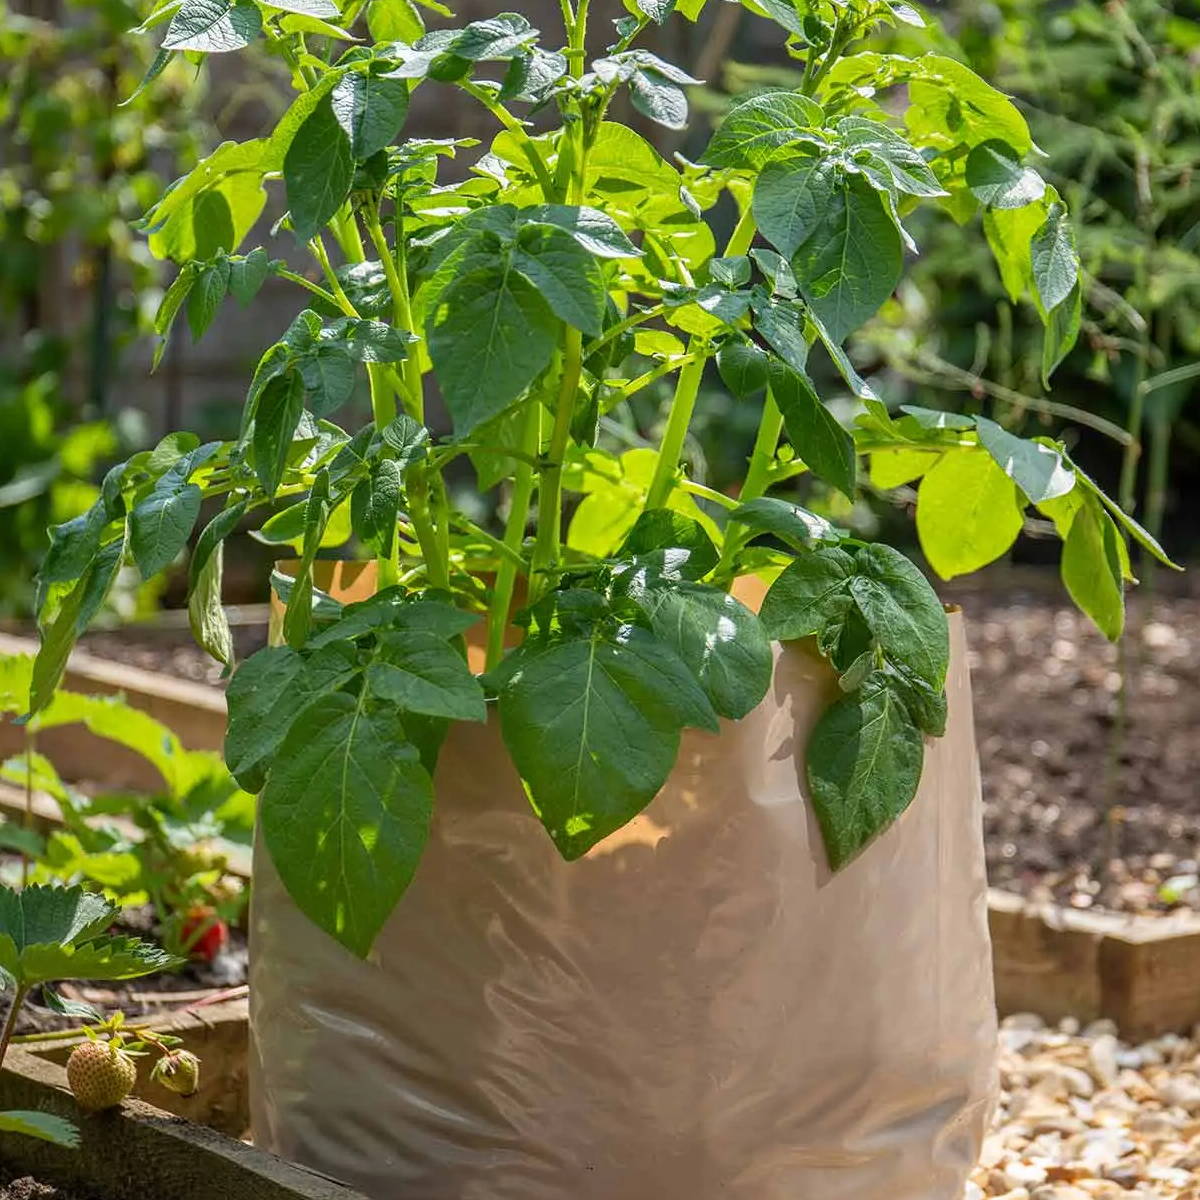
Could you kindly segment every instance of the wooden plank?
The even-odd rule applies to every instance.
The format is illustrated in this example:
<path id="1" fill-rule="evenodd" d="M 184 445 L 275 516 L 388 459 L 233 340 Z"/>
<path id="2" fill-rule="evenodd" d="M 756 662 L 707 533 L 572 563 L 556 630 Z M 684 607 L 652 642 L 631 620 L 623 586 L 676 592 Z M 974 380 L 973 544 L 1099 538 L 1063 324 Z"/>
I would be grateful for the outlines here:
<path id="1" fill-rule="evenodd" d="M 174 1114 L 238 1138 L 249 1128 L 247 1068 L 248 1054 L 248 1002 L 244 1000 L 131 1019 L 132 1023 L 149 1025 L 153 1030 L 182 1038 L 182 1046 L 201 1058 L 200 1086 L 195 1096 L 181 1097 L 151 1082 L 149 1074 L 157 1057 L 152 1054 L 138 1060 L 138 1081 L 132 1094 Z M 64 1065 L 79 1038 L 61 1038 L 21 1045 L 28 1054 Z"/>
<path id="2" fill-rule="evenodd" d="M 1030 909 L 1021 897 L 995 890 L 989 894 L 989 918 L 993 947 L 993 962 L 997 1008 L 1002 1016 L 1018 1012 L 1033 1012 L 1052 1022 L 1071 1015 L 1085 1021 L 1102 1016 L 1103 998 L 1099 967 L 1102 931 L 1072 928 L 1048 918 L 1046 913 Z"/>
<path id="3" fill-rule="evenodd" d="M 1104 996 L 1104 1014 L 1115 1020 L 1126 1038 L 1139 1042 L 1167 1032 L 1187 1032 L 1200 1023 L 1200 918 L 1184 913 L 1181 920 L 1173 917 L 1137 919 L 1129 929 L 1105 938 L 1101 948 L 1100 970 Z"/>
<path id="4" fill-rule="evenodd" d="M 71 655 L 64 680 L 65 688 L 87 694 L 120 695 L 132 706 L 148 713 L 172 730 L 187 749 L 220 751 L 223 743 L 226 713 L 224 695 L 220 690 L 76 651 Z M 65 779 L 93 781 L 105 787 L 152 790 L 162 785 L 156 769 L 134 752 L 91 734 L 77 724 L 42 731 L 38 740 L 39 748 L 54 762 Z M 0 758 L 16 754 L 24 748 L 24 730 L 5 720 L 0 723 Z M 36 653 L 37 643 L 31 639 L 0 633 L 0 656 Z"/>
<path id="5" fill-rule="evenodd" d="M 1200 917 L 1190 913 L 1161 917 L 1081 912 L 1055 905 L 1032 906 L 1019 896 L 993 889 L 988 896 L 998 1010 L 1002 1015 L 1031 1011 L 1053 1022 L 1070 1015 L 1086 1021 L 1102 1017 L 1113 1019 L 1127 1039 L 1143 1040 L 1167 1033 L 1189 1031 L 1200 1022 Z"/>
<path id="6" fill-rule="evenodd" d="M 119 1109 L 84 1117 L 67 1090 L 63 1067 L 13 1047 L 0 1074 L 0 1109 L 28 1109 L 52 1112 L 79 1125 L 82 1145 L 73 1151 L 14 1134 L 0 1134 L 0 1160 L 8 1170 L 33 1176 L 104 1200 L 360 1200 L 366 1200 L 360 1192 L 137 1100 L 126 1101 Z"/>

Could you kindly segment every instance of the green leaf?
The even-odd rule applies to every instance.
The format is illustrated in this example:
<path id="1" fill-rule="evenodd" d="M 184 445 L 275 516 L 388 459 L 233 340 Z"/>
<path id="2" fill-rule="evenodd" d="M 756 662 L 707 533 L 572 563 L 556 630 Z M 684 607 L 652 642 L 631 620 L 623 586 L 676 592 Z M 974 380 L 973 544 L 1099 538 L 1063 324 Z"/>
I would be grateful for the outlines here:
<path id="1" fill-rule="evenodd" d="M 1078 282 L 1079 263 L 1075 248 L 1074 234 L 1065 207 L 1058 202 L 1050 206 L 1046 219 L 1033 235 L 1031 243 L 1031 257 L 1033 276 L 1041 306 L 1046 313 L 1050 313 L 1067 300 Z"/>
<path id="2" fill-rule="evenodd" d="M 366 670 L 367 686 L 372 695 L 406 710 L 452 720 L 485 721 L 486 713 L 483 691 L 460 653 L 443 638 L 432 632 L 409 630 L 402 633 L 382 635 L 377 658 Z"/>
<path id="3" fill-rule="evenodd" d="M 897 448 L 872 451 L 870 458 L 869 474 L 873 486 L 884 489 L 896 488 L 921 478 L 937 461 L 940 454 L 936 451 L 916 449 Z"/>
<path id="4" fill-rule="evenodd" d="M 856 454 L 852 437 L 837 421 L 816 395 L 811 379 L 773 359 L 770 368 L 771 392 L 783 416 L 788 438 L 804 463 L 819 477 L 853 500 L 855 491 L 856 469 Z"/>
<path id="5" fill-rule="evenodd" d="M 755 184 L 753 196 L 753 214 L 758 228 L 784 258 L 790 259 L 805 241 L 824 225 L 842 177 L 836 161 L 818 150 L 802 146 L 795 154 L 773 159 L 763 168 Z"/>
<path id="6" fill-rule="evenodd" d="M 352 522 L 357 533 L 383 557 L 390 557 L 402 500 L 402 471 L 396 460 L 384 458 L 374 463 L 369 478 L 358 484 L 352 500 Z"/>
<path id="7" fill-rule="evenodd" d="M 50 546 L 39 570 L 39 580 L 44 584 L 67 582 L 79 578 L 94 558 L 99 549 L 101 535 L 108 522 L 104 504 L 99 501 L 84 513 L 64 523 L 54 526 L 50 531 Z"/>
<path id="8" fill-rule="evenodd" d="M 357 369 L 354 360 L 344 346 L 335 341 L 327 344 L 320 344 L 310 353 L 295 359 L 295 365 L 299 370 L 305 392 L 305 405 L 316 418 L 332 414 L 352 397 L 357 380 Z"/>
<path id="9" fill-rule="evenodd" d="M 336 213 L 349 192 L 354 172 L 354 158 L 349 141 L 334 111 L 331 98 L 328 94 L 321 98 L 296 131 L 287 149 L 282 166 L 292 226 L 298 238 L 306 241 L 314 236 Z"/>
<path id="10" fill-rule="evenodd" d="M 1012 147 L 997 139 L 989 139 L 972 148 L 967 158 L 965 172 L 966 181 L 973 194 L 984 205 L 998 209 L 1017 209 L 1040 200 L 1046 189 L 1042 177 L 1035 171 L 1022 165 L 1020 156 Z"/>
<path id="11" fill-rule="evenodd" d="M 810 735 L 807 753 L 807 771 L 812 800 L 832 870 L 840 869 L 901 815 L 914 798 L 920 780 L 924 753 L 923 738 L 904 705 L 878 672 L 854 692 L 834 703 L 822 716 Z"/>
<path id="12" fill-rule="evenodd" d="M 223 557 L 223 543 L 218 541 L 193 579 L 188 598 L 189 623 L 196 642 L 217 661 L 229 666 L 233 659 L 233 643 L 231 629 L 222 601 Z"/>
<path id="13" fill-rule="evenodd" d="M 892 690 L 904 703 L 913 721 L 921 731 L 935 737 L 942 737 L 945 732 L 948 714 L 948 703 L 944 687 L 934 687 L 900 662 L 885 661 L 882 669 Z"/>
<path id="14" fill-rule="evenodd" d="M 841 537 L 835 528 L 824 518 L 788 501 L 773 497 L 759 497 L 743 504 L 729 514 L 729 520 L 743 524 L 756 533 L 770 533 L 796 549 L 809 550 L 822 545 L 835 544 L 841 541 Z"/>
<path id="15" fill-rule="evenodd" d="M 388 630 L 433 633 L 446 640 L 462 634 L 480 619 L 478 614 L 464 612 L 448 604 L 426 599 L 410 600 L 399 586 L 382 590 L 364 601 L 347 606 L 339 620 L 310 640 L 309 649 L 315 649 L 369 634 L 377 634 Z"/>
<path id="16" fill-rule="evenodd" d="M 875 542 L 861 548 L 855 556 L 855 574 L 849 585 L 849 590 L 868 626 L 885 654 L 910 668 L 922 679 L 936 689 L 943 687 L 949 660 L 949 633 L 946 613 L 926 578 L 910 560 L 890 546 Z"/>
<path id="17" fill-rule="evenodd" d="M 228 258 L 222 257 L 202 269 L 189 293 L 187 301 L 187 320 L 194 341 L 199 341 L 210 325 L 220 304 L 227 292 L 231 276 L 231 268 Z"/>
<path id="18" fill-rule="evenodd" d="M 535 639 L 514 650 L 505 663 L 498 703 L 503 737 L 536 811 L 563 857 L 574 860 L 641 811 L 664 784 L 677 756 L 681 726 L 688 724 L 717 729 L 716 716 L 694 677 L 672 652 L 648 632 L 630 625 L 613 630 L 597 629 L 546 643 Z"/>
<path id="19" fill-rule="evenodd" d="M 254 3 L 228 0 L 185 0 L 171 21 L 162 44 L 163 50 L 187 50 L 213 53 L 233 51 L 249 45 L 259 34 L 262 26 L 261 13 Z"/>
<path id="20" fill-rule="evenodd" d="M 922 197 L 943 196 L 947 194 L 918 150 L 902 137 L 880 121 L 857 117 L 847 117 L 838 122 L 838 131 L 845 146 L 850 150 L 853 169 L 860 171 L 878 187 L 882 184 L 882 190 L 899 192 Z"/>
<path id="21" fill-rule="evenodd" d="M 87 627 L 105 600 L 115 581 L 123 560 L 126 543 L 124 528 L 120 537 L 104 545 L 78 582 L 63 601 L 59 612 L 52 625 L 43 631 L 41 643 L 33 665 L 30 694 L 30 715 L 39 713 L 50 703 L 65 671 L 68 659 L 77 639 Z"/>
<path id="22" fill-rule="evenodd" d="M 975 418 L 945 410 L 935 410 L 913 405 L 901 405 L 901 411 L 912 418 L 924 429 L 970 430 L 975 427 Z"/>
<path id="23" fill-rule="evenodd" d="M 255 472 L 265 492 L 272 497 L 278 489 L 286 466 L 288 453 L 303 409 L 305 390 L 301 375 L 296 371 L 289 371 L 271 379 L 263 389 L 256 407 L 252 440 L 255 462 Z"/>
<path id="24" fill-rule="evenodd" d="M 320 344 L 336 345 L 344 348 L 352 357 L 363 362 L 393 362 L 400 361 L 407 357 L 408 347 L 415 339 L 413 334 L 380 321 L 346 317 L 342 317 L 332 322 L 320 335 Z"/>
<path id="25" fill-rule="evenodd" d="M 235 531 L 247 509 L 247 501 L 241 500 L 227 507 L 215 516 L 205 527 L 198 538 L 189 563 L 189 586 L 194 588 L 199 574 L 205 567 L 209 557 L 221 543 Z"/>
<path id="26" fill-rule="evenodd" d="M 340 15 L 340 10 L 332 0 L 264 0 L 269 7 L 293 13 L 324 19 L 337 19 Z"/>
<path id="27" fill-rule="evenodd" d="M 633 0 L 636 10 L 657 24 L 662 25 L 670 14 L 674 11 L 676 0 Z"/>
<path id="28" fill-rule="evenodd" d="M 134 938 L 101 936 L 116 917 L 117 907 L 98 894 L 86 892 L 80 887 L 29 885 L 19 892 L 9 888 L 0 888 L 0 969 L 20 987 L 27 988 L 53 981 L 82 979 L 103 980 L 131 979 L 179 964 L 180 960 L 158 948 Z"/>
<path id="29" fill-rule="evenodd" d="M 1113 521 L 1094 494 L 1085 491 L 1084 501 L 1072 521 L 1064 542 L 1061 564 L 1061 575 L 1068 592 L 1078 607 L 1090 617 L 1104 636 L 1115 643 L 1124 630 L 1125 611 L 1121 561 L 1118 543 L 1120 536 Z"/>
<path id="30" fill-rule="evenodd" d="M 717 565 L 719 554 L 708 534 L 700 523 L 681 513 L 668 509 L 648 509 L 640 514 L 622 543 L 617 555 L 621 559 L 634 558 L 639 567 L 652 564 L 663 576 L 682 579 L 700 579 Z"/>
<path id="31" fill-rule="evenodd" d="M 928 143 L 941 148 L 964 146 L 971 147 L 990 139 L 997 139 L 1012 147 L 1020 156 L 1028 153 L 1033 145 L 1026 120 L 1011 99 L 987 83 L 969 68 L 953 59 L 933 54 L 926 54 L 914 60 L 900 60 L 909 81 L 909 105 L 906 111 L 906 125 L 916 144 Z"/>
<path id="32" fill-rule="evenodd" d="M 798 93 L 780 91 L 756 96 L 734 105 L 716 131 L 701 160 L 713 166 L 755 170 L 761 167 L 782 147 L 805 141 L 820 145 L 824 114 L 816 102 Z"/>
<path id="33" fill-rule="evenodd" d="M 201 488 L 188 482 L 191 461 L 184 459 L 159 479 L 148 496 L 134 507 L 130 515 L 130 549 L 143 579 L 150 579 L 171 564 L 185 547 L 199 514 L 202 500 Z"/>
<path id="34" fill-rule="evenodd" d="M 520 216 L 522 223 L 553 225 L 568 232 L 584 250 L 599 258 L 627 258 L 640 257 L 642 253 L 632 242 L 613 218 L 593 207 L 546 204 L 521 209 Z"/>
<path id="35" fill-rule="evenodd" d="M 1015 481 L 1030 502 L 1037 504 L 1067 494 L 1075 485 L 1075 474 L 1063 464 L 1062 455 L 1051 447 L 1038 442 L 1014 436 L 989 419 L 978 416 L 976 423 L 980 443 L 1009 477 Z"/>
<path id="36" fill-rule="evenodd" d="M 1157 540 L 1138 522 L 1105 494 L 1087 474 L 1075 462 L 1068 460 L 1070 466 L 1083 486 L 1101 502 L 1116 522 L 1123 527 L 1130 535 L 1137 542 L 1162 564 L 1174 570 L 1180 571 L 1184 569 L 1171 560 Z"/>
<path id="37" fill-rule="evenodd" d="M 440 48 L 445 54 L 473 61 L 487 61 L 507 58 L 535 41 L 538 34 L 525 17 L 517 13 L 508 12 L 486 19 L 472 22 L 450 39 L 447 45 Z"/>
<path id="38" fill-rule="evenodd" d="M 367 25 L 370 36 L 376 42 L 401 42 L 411 45 L 420 39 L 425 33 L 424 22 L 411 0 L 370 0 L 367 10 Z"/>
<path id="39" fill-rule="evenodd" d="M 681 130 L 687 127 L 688 107 L 686 94 L 680 86 L 653 69 L 643 69 L 635 72 L 629 82 L 632 104 L 635 109 L 656 123 L 668 129 Z"/>
<path id="40" fill-rule="evenodd" d="M 806 314 L 801 305 L 793 300 L 774 300 L 764 301 L 759 297 L 754 303 L 754 326 L 769 345 L 792 370 L 798 372 L 805 372 L 809 348 Z"/>
<path id="41" fill-rule="evenodd" d="M 227 689 L 229 717 L 224 746 L 224 755 L 230 771 L 241 785 L 249 791 L 256 792 L 261 789 L 265 776 L 265 769 L 296 714 L 294 685 L 304 670 L 304 659 L 289 647 L 280 646 L 262 649 L 243 661 L 234 674 Z"/>
<path id="42" fill-rule="evenodd" d="M 918 490 L 916 522 L 921 547 L 931 567 L 943 580 L 973 572 L 1002 556 L 1012 546 L 1023 525 L 1022 506 L 1015 484 L 990 455 L 982 450 L 958 449 L 945 453 L 925 475 Z"/>
<path id="43" fill-rule="evenodd" d="M 245 256 L 236 256 L 228 260 L 230 273 L 229 272 L 228 290 L 242 306 L 249 305 L 275 267 L 263 247 L 258 247 Z"/>
<path id="44" fill-rule="evenodd" d="M 650 618 L 652 632 L 664 644 L 670 647 L 698 680 L 714 710 L 721 716 L 739 720 L 760 703 L 769 687 L 773 671 L 773 658 L 770 643 L 756 614 L 722 589 L 684 581 L 649 588 L 637 599 Z"/>
<path id="45" fill-rule="evenodd" d="M 79 1145 L 79 1134 L 76 1126 L 65 1119 L 49 1113 L 26 1110 L 0 1111 L 0 1132 L 14 1133 L 42 1140 L 69 1149 L 76 1149 Z"/>
<path id="46" fill-rule="evenodd" d="M 767 636 L 774 640 L 787 641 L 815 635 L 827 621 L 844 612 L 844 602 L 849 593 L 849 583 L 855 572 L 855 560 L 840 547 L 818 549 L 795 559 L 775 580 L 764 599 L 760 612 L 760 620 Z"/>
<path id="47" fill-rule="evenodd" d="M 259 816 L 264 839 L 280 878 L 301 911 L 354 954 L 364 957 L 414 874 L 427 839 L 433 803 L 432 782 L 395 709 L 340 692 L 318 698 L 300 714 L 283 742 L 260 801 Z"/>
<path id="48" fill-rule="evenodd" d="M 602 332 L 607 295 L 604 278 L 598 261 L 569 233 L 554 226 L 532 225 L 520 229 L 512 264 L 538 291 L 560 319 L 594 337 Z"/>
<path id="49" fill-rule="evenodd" d="M 405 414 L 400 414 L 380 431 L 381 438 L 386 446 L 393 452 L 397 466 L 402 471 L 426 458 L 430 439 L 429 431 L 413 418 Z"/>
<path id="50" fill-rule="evenodd" d="M 429 352 L 457 435 L 462 436 L 509 407 L 548 365 L 557 345 L 558 324 L 540 293 L 516 270 L 499 264 L 470 272 L 450 286 L 441 298 L 437 320 L 429 334 Z"/>
<path id="51" fill-rule="evenodd" d="M 835 342 L 839 343 L 868 320 L 891 295 L 902 271 L 903 253 L 900 235 L 882 197 L 866 180 L 854 175 L 843 175 L 823 209 L 813 214 L 818 218 L 792 257 L 792 267 L 803 294 Z"/>
<path id="52" fill-rule="evenodd" d="M 1074 346 L 1080 329 L 1082 304 L 1080 284 L 1077 280 L 1068 297 L 1046 315 L 1042 357 L 1042 381 L 1044 386 L 1049 387 L 1049 381 L 1053 372 Z"/>
<path id="53" fill-rule="evenodd" d="M 361 162 L 388 146 L 398 135 L 407 114 L 409 99 L 408 85 L 404 80 L 390 79 L 352 71 L 341 76 L 330 93 L 330 102 L 334 116 L 349 142 L 353 158 Z"/>
<path id="54" fill-rule="evenodd" d="M 499 94 L 500 101 L 515 100 L 533 104 L 542 104 L 553 92 L 556 86 L 568 73 L 568 61 L 564 55 L 533 46 L 512 58 Z"/>
<path id="55" fill-rule="evenodd" d="M 1002 282 L 1011 301 L 1015 303 L 1029 290 L 1034 290 L 1031 251 L 1032 236 L 1043 224 L 1048 207 L 1043 200 L 1018 209 L 987 209 L 983 215 L 984 232 L 1000 273 Z"/>
<path id="56" fill-rule="evenodd" d="M 765 387 L 768 380 L 768 354 L 752 342 L 725 342 L 717 354 L 717 366 L 723 383 L 738 399 L 746 399 Z"/>

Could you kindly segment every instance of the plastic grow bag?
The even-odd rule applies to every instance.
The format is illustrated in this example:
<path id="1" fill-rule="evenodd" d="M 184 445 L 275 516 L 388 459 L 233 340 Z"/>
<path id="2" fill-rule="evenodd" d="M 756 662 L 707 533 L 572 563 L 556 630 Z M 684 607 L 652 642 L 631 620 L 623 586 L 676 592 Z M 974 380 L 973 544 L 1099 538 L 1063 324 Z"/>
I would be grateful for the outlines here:
<path id="1" fill-rule="evenodd" d="M 929 742 L 920 793 L 904 816 L 848 867 L 832 877 L 805 793 L 803 757 L 807 732 L 837 687 L 830 673 L 802 644 L 778 647 L 773 687 L 756 712 L 716 734 L 688 733 L 670 782 L 641 816 L 575 863 L 562 862 L 533 814 L 493 725 L 455 727 L 442 751 L 433 834 L 413 883 L 377 941 L 372 962 L 358 961 L 294 909 L 263 851 L 256 856 L 251 951 L 253 1135 L 258 1145 L 336 1177 L 381 1200 L 960 1200 L 990 1112 L 995 1031 L 977 770 L 962 617 L 954 614 L 947 735 Z"/>

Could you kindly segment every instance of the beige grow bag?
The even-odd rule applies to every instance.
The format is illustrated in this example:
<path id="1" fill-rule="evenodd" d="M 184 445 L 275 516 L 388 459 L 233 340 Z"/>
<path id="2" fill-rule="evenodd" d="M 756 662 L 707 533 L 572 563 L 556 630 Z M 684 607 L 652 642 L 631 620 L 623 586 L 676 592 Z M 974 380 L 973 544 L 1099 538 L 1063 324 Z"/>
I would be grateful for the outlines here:
<path id="1" fill-rule="evenodd" d="M 921 791 L 904 817 L 844 871 L 831 877 L 804 789 L 804 746 L 809 729 L 836 689 L 830 673 L 802 644 L 778 647 L 773 687 L 756 711 L 716 735 L 688 732 L 671 780 L 642 816 L 575 863 L 562 862 L 529 807 L 494 725 L 455 727 L 442 751 L 433 834 L 414 881 L 378 940 L 373 963 L 359 962 L 294 909 L 263 852 L 256 860 L 251 952 L 253 1133 L 257 1145 L 344 1180 L 378 1200 L 958 1200 L 978 1151 L 991 1100 L 994 1021 L 977 772 L 962 618 L 952 615 L 947 736 L 929 741 Z"/>

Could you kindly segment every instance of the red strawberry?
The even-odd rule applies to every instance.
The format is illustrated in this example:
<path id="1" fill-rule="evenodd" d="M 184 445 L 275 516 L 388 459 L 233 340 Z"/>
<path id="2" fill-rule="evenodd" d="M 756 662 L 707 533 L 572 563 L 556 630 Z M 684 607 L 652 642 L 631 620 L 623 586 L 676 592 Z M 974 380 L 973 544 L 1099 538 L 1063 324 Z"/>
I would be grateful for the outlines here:
<path id="1" fill-rule="evenodd" d="M 131 1091 L 137 1076 L 136 1064 L 130 1055 L 113 1043 L 89 1040 L 76 1046 L 69 1057 L 66 1067 L 69 1086 L 80 1107 L 89 1112 L 97 1111 L 119 1105 Z"/>
<path id="2" fill-rule="evenodd" d="M 211 906 L 198 905 L 189 909 L 180 926 L 180 943 L 193 960 L 211 963 L 228 942 L 228 927 Z"/>

